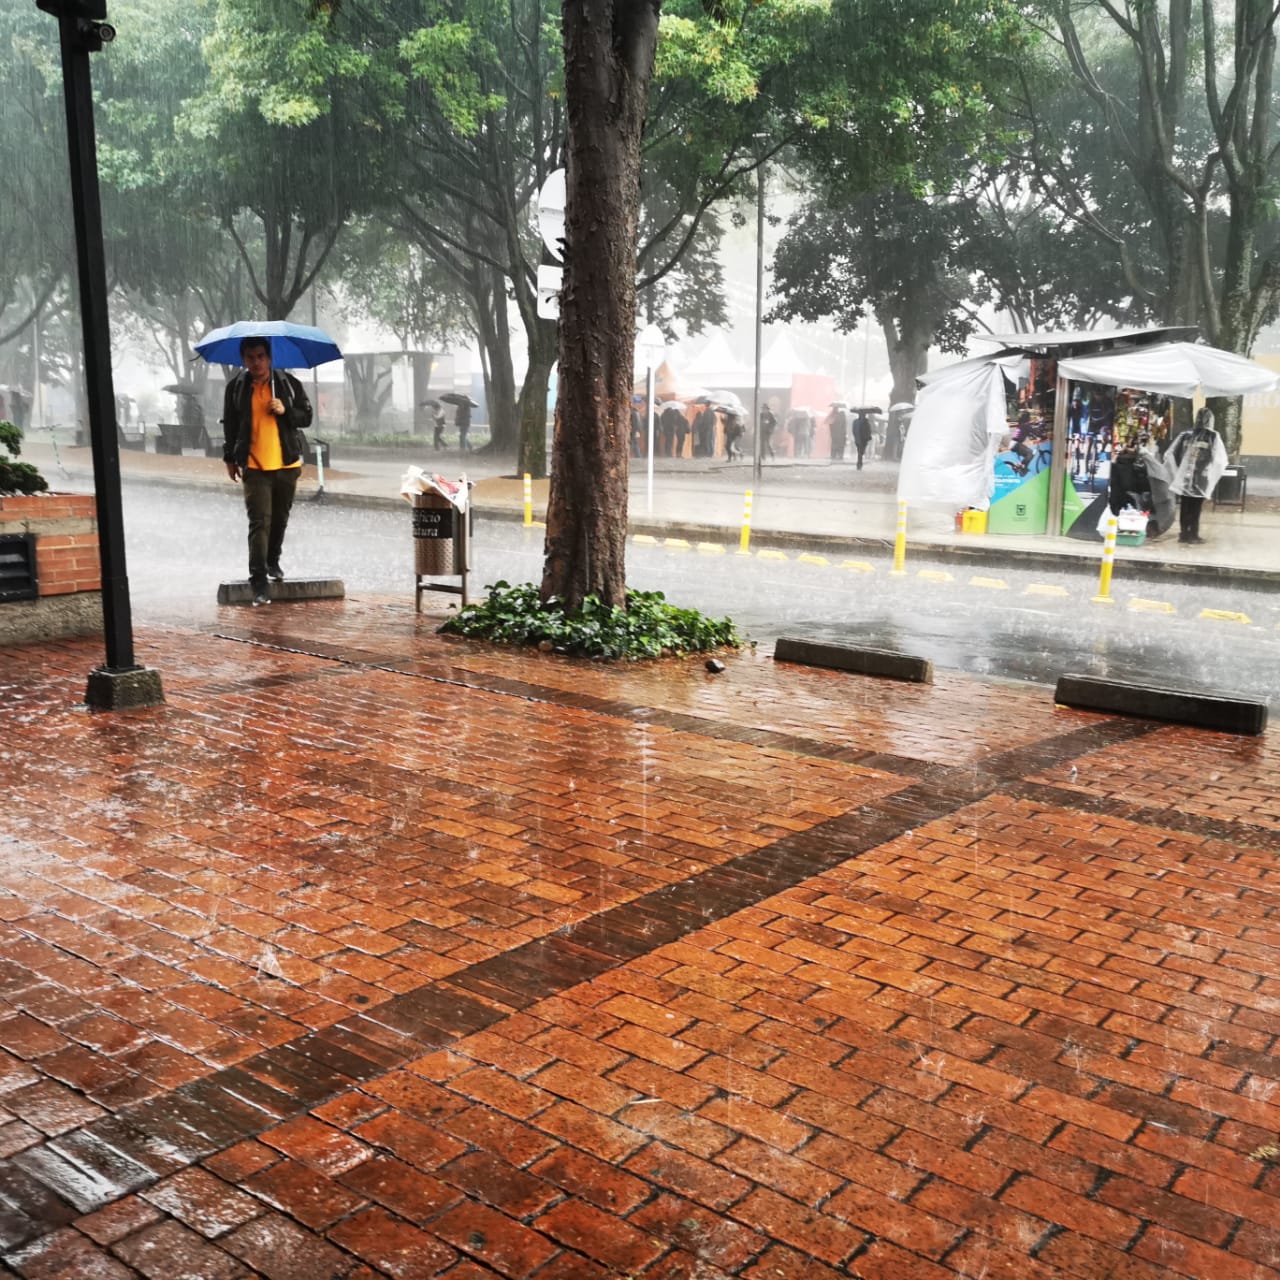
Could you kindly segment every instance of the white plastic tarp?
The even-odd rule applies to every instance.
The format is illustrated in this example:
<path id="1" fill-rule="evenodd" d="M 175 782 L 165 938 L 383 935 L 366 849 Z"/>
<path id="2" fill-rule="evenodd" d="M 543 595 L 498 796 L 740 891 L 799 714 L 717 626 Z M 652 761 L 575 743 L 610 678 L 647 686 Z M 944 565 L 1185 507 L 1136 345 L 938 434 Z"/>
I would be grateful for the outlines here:
<path id="1" fill-rule="evenodd" d="M 993 458 L 997 442 L 1007 428 L 1005 378 L 1001 364 L 989 359 L 954 366 L 927 383 L 921 390 L 903 448 L 897 496 L 909 503 L 945 503 L 955 508 L 970 507 L 986 509 L 994 489 Z"/>
<path id="2" fill-rule="evenodd" d="M 1063 359 L 1058 364 L 1059 375 L 1074 380 L 1188 398 L 1196 394 L 1234 396 L 1273 390 L 1280 384 L 1280 376 L 1243 356 L 1200 344 L 1171 342 L 1128 350 Z"/>

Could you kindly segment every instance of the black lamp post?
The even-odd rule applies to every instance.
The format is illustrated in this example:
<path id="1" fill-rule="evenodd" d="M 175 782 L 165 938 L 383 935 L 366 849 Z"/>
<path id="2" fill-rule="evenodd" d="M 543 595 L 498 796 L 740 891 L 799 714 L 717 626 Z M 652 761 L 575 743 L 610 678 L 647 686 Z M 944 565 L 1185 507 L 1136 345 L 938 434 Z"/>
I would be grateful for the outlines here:
<path id="1" fill-rule="evenodd" d="M 135 663 L 124 542 L 118 444 L 111 363 L 106 281 L 89 56 L 114 39 L 116 31 L 106 21 L 106 0 L 36 0 L 38 7 L 58 18 L 59 24 L 82 325 L 86 387 L 97 506 L 106 662 L 89 674 L 85 701 L 91 706 L 113 709 L 154 705 L 164 701 L 159 673 Z"/>

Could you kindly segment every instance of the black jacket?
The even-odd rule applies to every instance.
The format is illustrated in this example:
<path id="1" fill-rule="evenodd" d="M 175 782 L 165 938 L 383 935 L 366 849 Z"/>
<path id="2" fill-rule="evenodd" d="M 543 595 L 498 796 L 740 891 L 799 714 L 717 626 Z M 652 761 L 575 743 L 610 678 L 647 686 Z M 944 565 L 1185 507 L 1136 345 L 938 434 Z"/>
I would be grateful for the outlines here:
<path id="1" fill-rule="evenodd" d="M 222 420 L 224 431 L 223 461 L 247 468 L 252 437 L 252 383 L 247 371 L 242 370 L 228 382 L 225 390 Z M 303 444 L 300 432 L 311 425 L 313 413 L 311 405 L 300 382 L 285 371 L 273 369 L 271 374 L 273 394 L 285 404 L 285 411 L 277 420 L 281 443 L 282 461 L 288 467 L 302 458 Z"/>

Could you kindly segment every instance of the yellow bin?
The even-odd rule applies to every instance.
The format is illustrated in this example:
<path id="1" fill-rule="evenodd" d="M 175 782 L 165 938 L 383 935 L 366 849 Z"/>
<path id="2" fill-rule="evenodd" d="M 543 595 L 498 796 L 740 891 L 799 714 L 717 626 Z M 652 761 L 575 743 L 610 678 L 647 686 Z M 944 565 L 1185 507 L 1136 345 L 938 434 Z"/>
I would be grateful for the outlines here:
<path id="1" fill-rule="evenodd" d="M 964 511 L 962 519 L 962 531 L 966 533 L 984 534 L 987 530 L 987 511 L 970 508 Z"/>

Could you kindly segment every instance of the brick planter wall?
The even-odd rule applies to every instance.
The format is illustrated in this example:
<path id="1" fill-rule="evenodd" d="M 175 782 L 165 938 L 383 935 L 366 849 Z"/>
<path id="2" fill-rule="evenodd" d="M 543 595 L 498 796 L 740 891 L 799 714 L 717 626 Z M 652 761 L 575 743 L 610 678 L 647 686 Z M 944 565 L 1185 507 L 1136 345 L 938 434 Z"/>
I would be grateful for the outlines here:
<path id="1" fill-rule="evenodd" d="M 35 533 L 38 598 L 34 600 L 0 602 L 0 645 L 100 632 L 103 626 L 96 502 L 94 495 L 60 493 L 0 498 L 0 534 Z"/>

